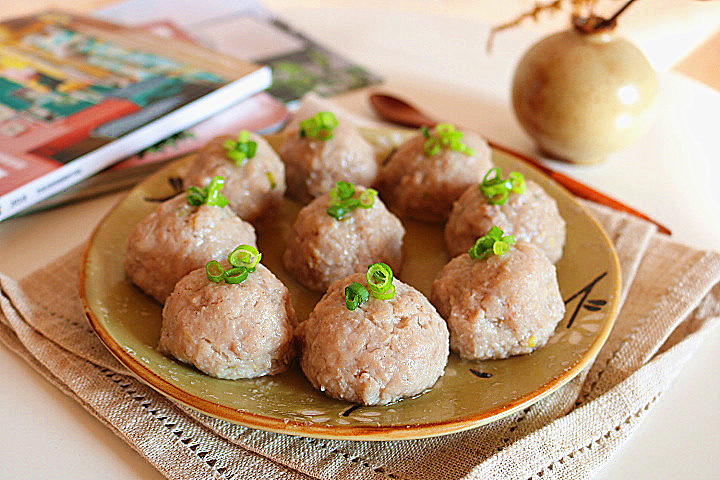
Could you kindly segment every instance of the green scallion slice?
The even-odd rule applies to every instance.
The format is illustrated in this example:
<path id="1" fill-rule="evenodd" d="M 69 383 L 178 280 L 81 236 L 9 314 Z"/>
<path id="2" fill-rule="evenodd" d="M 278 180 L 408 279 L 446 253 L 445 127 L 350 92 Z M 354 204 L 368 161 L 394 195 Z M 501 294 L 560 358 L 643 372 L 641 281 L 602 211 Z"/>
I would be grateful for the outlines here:
<path id="1" fill-rule="evenodd" d="M 260 262 L 262 255 L 254 246 L 243 244 L 234 249 L 228 256 L 228 262 L 234 267 L 241 267 L 245 268 L 249 271 L 254 271 L 257 266 Z"/>
<path id="2" fill-rule="evenodd" d="M 359 207 L 364 209 L 371 208 L 374 203 L 374 197 L 378 192 L 370 188 L 366 190 L 361 194 L 359 199 L 353 197 L 356 193 L 356 189 L 354 184 L 349 182 L 339 181 L 336 185 L 330 192 L 331 201 L 330 205 L 326 210 L 329 215 L 337 220 L 343 220 L 353 211 Z"/>
<path id="3" fill-rule="evenodd" d="M 229 202 L 227 198 L 220 193 L 225 183 L 224 177 L 218 176 L 214 176 L 207 188 L 207 193 L 206 204 L 212 206 L 225 207 Z"/>
<path id="4" fill-rule="evenodd" d="M 443 148 L 447 148 L 451 150 L 458 151 L 469 156 L 476 154 L 474 150 L 462 141 L 464 137 L 464 133 L 457 130 L 452 124 L 438 124 L 435 128 L 435 133 L 431 134 L 430 130 L 425 127 L 422 130 L 423 135 L 426 139 L 423 147 L 426 155 L 431 156 L 438 154 Z"/>
<path id="5" fill-rule="evenodd" d="M 229 284 L 236 284 L 241 283 L 247 279 L 249 272 L 247 268 L 243 267 L 236 267 L 230 269 L 226 271 L 223 276 L 225 282 Z"/>
<path id="6" fill-rule="evenodd" d="M 386 263 L 376 263 L 369 266 L 366 274 L 366 278 L 369 286 L 372 291 L 381 293 L 387 291 L 392 286 L 393 278 L 394 278 L 392 270 Z"/>
<path id="7" fill-rule="evenodd" d="M 314 117 L 308 118 L 300 122 L 300 134 L 301 138 L 308 138 L 320 140 L 329 140 L 333 138 L 335 129 L 339 123 L 336 117 L 332 112 L 327 111 L 323 111 L 317 113 Z"/>
<path id="8" fill-rule="evenodd" d="M 247 279 L 249 274 L 255 271 L 263 255 L 254 246 L 248 245 L 240 245 L 228 255 L 228 261 L 231 265 L 231 269 L 225 270 L 221 263 L 215 260 L 211 261 L 206 264 L 206 272 L 209 280 L 218 283 L 223 281 L 229 284 L 237 284 L 241 283 Z"/>
<path id="9" fill-rule="evenodd" d="M 359 201 L 359 207 L 362 208 L 367 209 L 371 208 L 374 204 L 375 198 L 379 193 L 374 189 L 370 188 L 363 192 L 360 196 Z"/>
<path id="10" fill-rule="evenodd" d="M 515 244 L 516 240 L 514 236 L 510 235 L 505 236 L 503 230 L 494 225 L 489 232 L 484 236 L 480 237 L 468 252 L 472 259 L 483 260 L 493 254 L 498 255 L 504 255 L 508 253 L 511 245 Z"/>
<path id="11" fill-rule="evenodd" d="M 211 206 L 224 207 L 228 205 L 229 201 L 221 192 L 225 182 L 224 176 L 214 176 L 208 186 L 202 189 L 193 186 L 188 189 L 188 196 L 187 200 L 190 205 L 195 206 L 206 204 Z"/>
<path id="12" fill-rule="evenodd" d="M 502 175 L 502 170 L 498 167 L 494 167 L 488 170 L 483 178 L 482 183 L 484 185 L 493 185 L 497 183 L 497 179 L 501 179 Z"/>
<path id="13" fill-rule="evenodd" d="M 216 283 L 222 282 L 224 279 L 225 270 L 221 264 L 217 261 L 212 260 L 206 264 L 206 273 L 209 280 Z"/>
<path id="14" fill-rule="evenodd" d="M 503 255 L 508 253 L 510 248 L 509 244 L 505 241 L 496 241 L 493 245 L 493 253 L 496 255 Z"/>
<path id="15" fill-rule="evenodd" d="M 341 200 L 352 198 L 354 195 L 356 190 L 354 184 L 349 182 L 342 181 L 338 181 L 335 188 L 336 190 L 336 196 Z"/>
<path id="16" fill-rule="evenodd" d="M 188 203 L 193 206 L 200 206 L 205 202 L 206 198 L 206 193 L 202 190 L 197 187 L 191 186 L 188 191 Z"/>
<path id="17" fill-rule="evenodd" d="M 367 289 L 361 284 L 357 282 L 353 282 L 345 288 L 346 305 L 349 310 L 353 311 L 361 304 L 369 299 L 369 293 Z"/>
<path id="18" fill-rule="evenodd" d="M 507 179 L 502 179 L 502 170 L 498 167 L 494 167 L 487 172 L 484 177 L 482 182 L 479 186 L 480 191 L 488 200 L 491 205 L 504 205 L 508 200 L 510 193 L 521 194 L 525 192 L 526 186 L 524 176 L 518 172 L 511 172 Z"/>
<path id="19" fill-rule="evenodd" d="M 511 184 L 511 188 L 513 193 L 520 194 L 524 193 L 526 190 L 526 185 L 524 177 L 521 173 L 517 172 L 511 172 L 509 175 L 509 180 Z"/>
<path id="20" fill-rule="evenodd" d="M 243 165 L 248 159 L 252 159 L 256 154 L 257 150 L 257 142 L 251 140 L 250 132 L 244 130 L 239 133 L 237 140 L 228 139 L 223 143 L 227 156 L 239 166 Z"/>
<path id="21" fill-rule="evenodd" d="M 327 210 L 328 215 L 329 215 L 337 220 L 343 220 L 350 212 L 342 206 L 338 205 L 331 205 Z"/>
<path id="22" fill-rule="evenodd" d="M 274 176 L 272 172 L 267 172 L 266 175 L 270 184 L 271 191 L 272 190 L 273 190 L 277 187 L 277 183 Z"/>
<path id="23" fill-rule="evenodd" d="M 382 300 L 387 300 L 391 299 L 395 296 L 396 290 L 396 286 L 391 284 L 389 289 L 387 291 L 381 292 L 377 292 L 374 290 L 372 290 L 372 295 L 376 298 Z"/>

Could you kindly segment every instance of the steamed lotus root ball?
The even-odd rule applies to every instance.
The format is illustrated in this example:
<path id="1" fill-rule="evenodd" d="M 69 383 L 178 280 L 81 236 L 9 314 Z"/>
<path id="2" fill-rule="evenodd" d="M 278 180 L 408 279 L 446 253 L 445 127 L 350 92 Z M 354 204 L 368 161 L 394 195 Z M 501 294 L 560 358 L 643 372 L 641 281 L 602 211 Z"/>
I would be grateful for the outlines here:
<path id="1" fill-rule="evenodd" d="M 193 365 L 204 373 L 217 378 L 228 379 L 250 378 L 284 372 L 294 356 L 293 326 L 295 322 L 295 315 L 287 288 L 264 265 L 260 264 L 240 283 L 234 284 L 210 281 L 205 267 L 193 271 L 179 281 L 163 308 L 161 336 L 158 347 L 160 351 L 181 361 Z"/>
<path id="2" fill-rule="evenodd" d="M 315 116 L 301 121 L 295 120 L 288 125 L 283 133 L 283 144 L 279 152 L 285 164 L 289 194 L 302 203 L 308 203 L 313 199 L 330 191 L 339 180 L 371 187 L 375 182 L 378 168 L 373 148 L 361 135 L 355 126 L 345 121 L 338 121 L 331 112 L 320 112 Z"/>
<path id="3" fill-rule="evenodd" d="M 313 290 L 324 291 L 334 281 L 367 268 L 369 264 L 377 261 L 389 264 L 395 271 L 399 271 L 402 261 L 402 244 L 405 231 L 400 221 L 387 209 L 374 190 L 342 182 L 334 189 L 337 206 L 332 210 L 333 196 L 329 192 L 317 198 L 301 210 L 290 231 L 283 259 L 284 266 L 300 283 Z M 358 206 L 353 209 L 338 210 L 340 202 L 349 202 L 349 198 L 358 203 L 362 201 L 372 205 L 369 209 Z M 347 198 L 340 200 L 337 191 L 342 191 Z"/>
<path id="4" fill-rule="evenodd" d="M 262 137 L 254 133 L 244 131 L 238 136 L 220 136 L 210 141 L 204 148 L 199 151 L 185 176 L 185 184 L 203 187 L 208 185 L 213 177 L 220 176 L 225 177 L 226 183 L 223 193 L 229 200 L 231 208 L 243 219 L 249 222 L 254 222 L 275 212 L 280 204 L 286 189 L 285 178 L 285 166 L 276 153 Z"/>
<path id="5" fill-rule="evenodd" d="M 531 243 L 540 249 L 553 264 L 561 258 L 565 242 L 566 228 L 565 222 L 560 215 L 556 201 L 545 192 L 538 184 L 531 180 L 524 180 L 525 190 L 522 194 L 510 193 L 503 204 L 491 204 L 492 200 L 482 193 L 481 188 L 477 185 L 470 186 L 455 203 L 445 228 L 445 240 L 450 255 L 454 256 L 467 251 L 472 247 L 476 239 L 496 225 L 508 234 L 514 235 L 517 240 Z"/>
<path id="6" fill-rule="evenodd" d="M 153 212 L 138 223 L 129 237 L 125 260 L 125 270 L 129 278 L 146 293 L 163 303 L 181 278 L 196 268 L 204 267 L 209 259 L 223 260 L 233 249 L 239 243 L 254 245 L 256 238 L 254 228 L 248 223 L 242 220 L 228 207 L 222 207 L 204 204 L 198 206 L 190 205 L 188 201 L 188 194 L 183 193 L 163 203 Z"/>
<path id="7" fill-rule="evenodd" d="M 439 222 L 447 219 L 454 201 L 471 185 L 479 183 L 487 170 L 492 167 L 490 148 L 485 140 L 473 132 L 456 131 L 451 125 L 439 125 L 434 130 L 426 130 L 403 143 L 382 168 L 379 174 L 379 189 L 392 211 L 402 216 L 406 216 L 425 221 Z"/>
<path id="8" fill-rule="evenodd" d="M 431 300 L 447 323 L 450 330 L 451 349 L 466 359 L 499 359 L 514 355 L 526 354 L 545 345 L 564 315 L 565 307 L 559 291 L 555 267 L 536 246 L 524 242 L 517 242 L 505 255 L 491 254 L 485 259 L 473 259 L 467 252 L 457 256 L 444 267 L 432 285 Z"/>
<path id="9" fill-rule="evenodd" d="M 365 273 L 357 273 L 333 283 L 312 312 L 308 320 L 299 326 L 298 335 L 302 345 L 301 368 L 312 385 L 334 398 L 367 405 L 380 405 L 418 394 L 433 386 L 444 371 L 448 355 L 448 332 L 446 324 L 426 298 L 414 288 L 394 279 L 395 293 L 393 299 L 383 300 L 371 296 L 351 311 L 346 304 L 346 288 L 355 282 L 367 285 Z"/>

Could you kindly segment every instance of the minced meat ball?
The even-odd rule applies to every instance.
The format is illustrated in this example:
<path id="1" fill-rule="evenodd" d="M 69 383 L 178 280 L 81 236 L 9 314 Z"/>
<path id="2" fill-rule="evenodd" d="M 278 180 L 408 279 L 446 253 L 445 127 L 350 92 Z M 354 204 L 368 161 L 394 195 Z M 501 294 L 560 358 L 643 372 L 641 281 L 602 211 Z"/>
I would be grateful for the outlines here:
<path id="1" fill-rule="evenodd" d="M 306 376 L 314 386 L 334 398 L 367 405 L 387 404 L 404 397 L 416 395 L 433 386 L 444 371 L 448 355 L 448 332 L 446 324 L 426 298 L 414 288 L 395 279 L 396 294 L 391 300 L 381 300 L 371 297 L 353 311 L 347 309 L 344 289 L 353 282 L 365 283 L 365 274 L 359 273 L 333 283 L 305 322 L 298 328 L 298 336 L 302 344 L 301 366 Z"/>
<path id="2" fill-rule="evenodd" d="M 206 187 L 215 176 L 225 177 L 225 183 L 222 193 L 228 198 L 231 207 L 239 217 L 249 222 L 254 222 L 267 216 L 272 216 L 277 211 L 286 190 L 285 177 L 285 166 L 278 156 L 265 139 L 254 133 L 250 133 L 250 140 L 256 142 L 257 148 L 254 156 L 239 165 L 229 157 L 226 148 L 222 145 L 228 140 L 237 141 L 238 137 L 226 136 L 216 137 L 198 152 L 185 177 L 186 186 Z"/>
<path id="3" fill-rule="evenodd" d="M 493 165 L 491 161 L 491 151 L 486 141 L 473 132 L 464 132 L 463 142 L 475 152 L 471 155 L 443 147 L 436 155 L 426 155 L 424 147 L 427 138 L 420 133 L 404 142 L 381 169 L 378 178 L 378 188 L 392 210 L 401 216 L 406 216 L 425 221 L 439 222 L 447 219 L 454 201 L 471 185 L 480 183 L 484 175 Z"/>
<path id="4" fill-rule="evenodd" d="M 283 134 L 284 141 L 280 150 L 280 155 L 285 164 L 288 193 L 302 203 L 308 203 L 313 199 L 330 191 L 338 181 L 345 181 L 369 187 L 375 183 L 378 168 L 373 148 L 361 135 L 355 126 L 342 120 L 333 131 L 333 137 L 327 141 L 308 137 L 301 137 L 299 122 L 295 121 L 289 124 Z"/>
<path id="5" fill-rule="evenodd" d="M 445 240 L 449 253 L 454 256 L 467 251 L 472 247 L 479 236 L 483 235 L 495 225 L 502 229 L 506 234 L 515 236 L 516 240 L 532 243 L 543 251 L 551 262 L 555 263 L 561 258 L 565 242 L 566 228 L 565 222 L 560 215 L 556 201 L 551 197 L 535 182 L 527 179 L 525 192 L 521 194 L 511 193 L 504 205 L 492 205 L 476 185 L 469 187 L 455 203 L 445 228 Z"/>
<path id="6" fill-rule="evenodd" d="M 163 308 L 161 335 L 158 348 L 161 352 L 193 365 L 203 372 L 213 377 L 227 379 L 251 378 L 284 371 L 294 356 L 293 329 L 295 315 L 287 288 L 263 265 L 259 264 L 254 272 L 249 273 L 248 278 L 239 284 L 215 283 L 209 280 L 204 267 L 193 271 L 179 281 Z"/>
<path id="7" fill-rule="evenodd" d="M 221 207 L 206 205 L 192 206 L 187 202 L 188 195 L 183 193 L 163 203 L 153 212 L 138 223 L 129 237 L 125 260 L 125 270 L 130 279 L 146 293 L 163 303 L 180 279 L 194 269 L 204 267 L 209 260 L 222 261 L 239 244 L 255 245 L 256 236 L 253 226 L 242 220 L 228 207 Z"/>
<path id="8" fill-rule="evenodd" d="M 364 269 L 373 262 L 382 262 L 388 264 L 397 273 L 401 267 L 403 238 L 405 231 L 400 221 L 388 210 L 380 199 L 375 197 L 372 208 L 356 208 L 342 220 L 338 220 L 327 213 L 331 203 L 331 195 L 327 193 L 316 199 L 301 210 L 290 231 L 283 257 L 285 268 L 291 272 L 300 283 L 313 290 L 325 291 L 332 282 Z M 355 199 L 359 197 L 365 189 L 359 185 L 356 189 Z"/>
<path id="9" fill-rule="evenodd" d="M 481 360 L 505 358 L 509 356 L 529 353 L 545 345 L 564 315 L 565 307 L 559 291 L 555 267 L 538 248 L 528 243 L 517 242 L 506 255 L 491 255 L 484 260 L 472 259 L 468 253 L 457 256 L 444 267 L 432 285 L 431 300 L 448 324 L 450 331 L 451 348 L 464 358 Z"/>

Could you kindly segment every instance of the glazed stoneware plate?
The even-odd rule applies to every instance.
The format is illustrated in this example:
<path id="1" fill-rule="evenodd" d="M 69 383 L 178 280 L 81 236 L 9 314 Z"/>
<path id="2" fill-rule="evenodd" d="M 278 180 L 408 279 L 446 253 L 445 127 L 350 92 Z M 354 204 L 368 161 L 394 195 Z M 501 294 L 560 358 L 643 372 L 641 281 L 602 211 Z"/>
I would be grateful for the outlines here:
<path id="1" fill-rule="evenodd" d="M 621 281 L 618 261 L 612 245 L 602 228 L 566 191 L 507 152 L 495 149 L 492 160 L 505 171 L 519 171 L 542 186 L 557 202 L 567 225 L 567 242 L 563 256 L 557 265 L 560 289 L 568 310 L 547 346 L 529 355 L 491 361 L 466 361 L 451 353 L 444 375 L 427 393 L 386 406 L 362 407 L 329 398 L 311 387 L 296 363 L 284 374 L 247 380 L 221 380 L 210 377 L 191 367 L 162 355 L 156 350 L 161 324 L 161 306 L 130 283 L 122 268 L 128 236 L 137 222 L 157 207 L 159 200 L 174 194 L 191 158 L 182 159 L 153 175 L 134 189 L 98 226 L 86 250 L 82 284 L 86 312 L 93 328 L 108 348 L 126 367 L 158 391 L 203 413 L 250 427 L 307 437 L 365 440 L 412 439 L 446 434 L 486 424 L 540 400 L 573 378 L 596 356 L 612 327 L 619 306 Z M 445 251 L 442 227 L 403 219 L 407 232 L 404 243 L 405 262 L 399 278 L 428 295 L 434 276 L 449 259 Z M 258 229 L 258 245 L 263 254 L 263 261 L 289 288 L 299 320 L 304 320 L 321 296 L 297 284 L 281 265 L 285 236 L 301 206 L 287 199 L 276 222 Z M 365 131 L 366 136 L 374 142 L 381 157 L 401 139 L 379 131 Z"/>

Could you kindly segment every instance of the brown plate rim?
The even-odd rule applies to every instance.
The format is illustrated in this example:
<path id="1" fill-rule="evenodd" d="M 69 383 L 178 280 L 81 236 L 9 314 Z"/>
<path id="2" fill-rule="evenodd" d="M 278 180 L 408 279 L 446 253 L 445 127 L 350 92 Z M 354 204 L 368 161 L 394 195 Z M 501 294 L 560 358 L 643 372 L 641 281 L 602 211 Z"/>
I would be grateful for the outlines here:
<path id="1" fill-rule="evenodd" d="M 234 423 L 271 432 L 325 439 L 348 440 L 410 440 L 444 435 L 482 426 L 535 403 L 567 383 L 580 373 L 597 355 L 607 339 L 614 325 L 620 306 L 620 301 L 614 302 L 596 339 L 575 364 L 534 391 L 519 398 L 515 401 L 491 410 L 486 410 L 481 413 L 447 421 L 418 424 L 376 426 L 319 426 L 293 420 L 284 420 L 235 409 L 195 396 L 165 380 L 129 354 L 102 325 L 90 306 L 86 293 L 86 274 L 88 266 L 88 255 L 102 226 L 118 205 L 125 200 L 125 195 L 95 228 L 84 250 L 80 279 L 80 294 L 85 314 L 94 332 L 113 355 L 138 378 L 158 392 L 202 413 Z M 533 165 L 528 165 L 567 193 L 571 199 L 591 220 L 611 250 L 615 284 L 614 298 L 619 299 L 621 294 L 621 270 L 616 251 L 608 235 L 594 216 L 568 191 Z M 530 158 L 509 148 L 492 143 L 492 148 L 522 159 Z"/>

